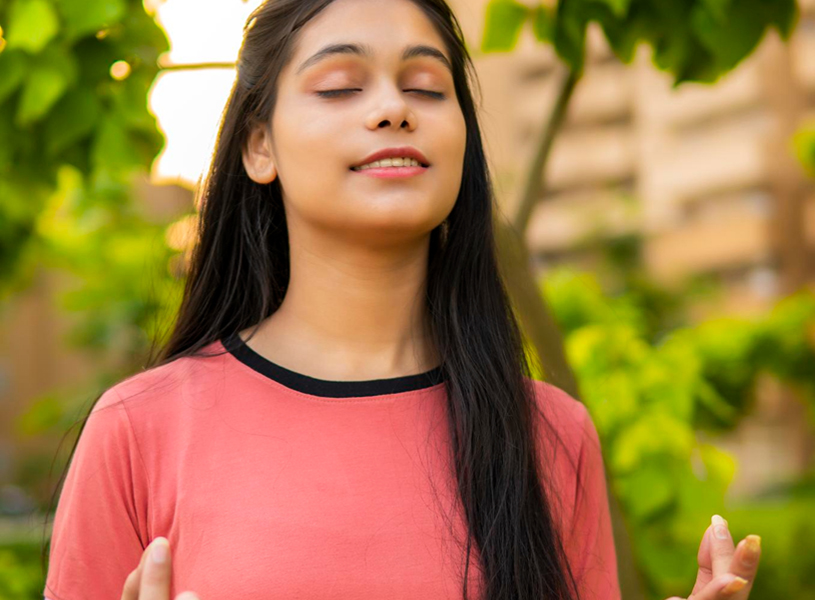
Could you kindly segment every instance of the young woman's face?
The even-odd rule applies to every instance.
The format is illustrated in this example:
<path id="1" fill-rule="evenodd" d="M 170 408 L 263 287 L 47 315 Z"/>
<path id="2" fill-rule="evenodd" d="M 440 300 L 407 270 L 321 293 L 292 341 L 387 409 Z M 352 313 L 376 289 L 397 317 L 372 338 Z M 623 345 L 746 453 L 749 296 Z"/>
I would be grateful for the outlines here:
<path id="1" fill-rule="evenodd" d="M 364 234 L 366 242 L 378 239 L 391 242 L 415 238 L 439 225 L 452 209 L 460 189 L 466 138 L 465 122 L 455 92 L 449 54 L 428 17 L 409 0 L 336 0 L 303 27 L 292 58 L 279 76 L 277 102 L 272 119 L 271 139 L 250 138 L 251 164 L 257 165 L 266 160 L 274 166 L 266 172 L 266 181 L 279 177 L 290 228 L 308 224 L 340 234 Z M 422 152 L 430 166 L 416 176 L 391 178 L 376 177 L 350 170 L 376 150 L 409 145 Z M 330 53 L 318 58 L 311 58 L 324 47 L 336 44 L 353 44 L 368 50 L 370 54 Z M 403 51 L 410 46 L 426 46 L 436 50 L 441 57 L 421 53 L 403 60 Z M 354 90 L 329 96 L 320 92 Z M 256 181 L 263 177 L 246 169 Z"/>

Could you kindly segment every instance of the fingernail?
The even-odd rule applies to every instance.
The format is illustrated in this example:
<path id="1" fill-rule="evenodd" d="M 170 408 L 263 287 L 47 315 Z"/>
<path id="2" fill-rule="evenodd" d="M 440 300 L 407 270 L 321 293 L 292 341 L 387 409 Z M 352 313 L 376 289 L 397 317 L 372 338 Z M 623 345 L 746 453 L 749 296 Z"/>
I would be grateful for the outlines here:
<path id="1" fill-rule="evenodd" d="M 166 538 L 157 538 L 153 541 L 150 553 L 151 560 L 155 563 L 162 564 L 166 562 L 168 555 L 169 543 Z"/>
<path id="2" fill-rule="evenodd" d="M 747 536 L 746 536 L 744 544 L 744 553 L 742 558 L 743 564 L 750 566 L 754 564 L 758 559 L 760 551 L 760 544 L 761 538 L 757 535 L 752 534 Z"/>
<path id="3" fill-rule="evenodd" d="M 721 539 L 728 539 L 727 523 L 721 516 L 716 514 L 717 515 L 713 515 L 711 521 L 714 527 L 714 534 L 716 538 Z"/>
<path id="4" fill-rule="evenodd" d="M 722 588 L 721 592 L 726 595 L 730 595 L 742 589 L 748 582 L 747 580 L 737 576 L 734 579 L 723 588 Z"/>

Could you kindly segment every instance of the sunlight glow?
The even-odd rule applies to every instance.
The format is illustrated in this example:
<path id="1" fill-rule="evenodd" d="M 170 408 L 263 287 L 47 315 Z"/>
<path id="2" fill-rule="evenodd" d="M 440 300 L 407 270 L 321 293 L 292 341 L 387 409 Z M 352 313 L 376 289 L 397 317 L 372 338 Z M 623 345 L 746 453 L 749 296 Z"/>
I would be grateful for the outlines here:
<path id="1" fill-rule="evenodd" d="M 157 184 L 174 182 L 189 188 L 194 187 L 209 165 L 221 116 L 235 77 L 235 68 L 194 68 L 181 70 L 167 70 L 159 74 L 149 93 L 148 102 L 166 139 L 166 145 L 153 164 L 150 180 Z M 260 4 L 261 0 L 168 0 L 161 2 L 153 2 L 148 8 L 165 31 L 170 41 L 170 51 L 161 57 L 161 65 L 173 65 L 211 63 L 235 63 L 240 47 L 244 24 L 250 12 Z"/>

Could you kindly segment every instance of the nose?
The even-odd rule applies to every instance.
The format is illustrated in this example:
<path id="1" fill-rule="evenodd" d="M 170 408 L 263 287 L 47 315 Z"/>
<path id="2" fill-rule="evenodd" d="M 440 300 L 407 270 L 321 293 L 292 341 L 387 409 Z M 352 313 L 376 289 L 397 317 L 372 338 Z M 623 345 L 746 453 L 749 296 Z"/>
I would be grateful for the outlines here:
<path id="1" fill-rule="evenodd" d="M 406 101 L 404 93 L 399 87 L 389 83 L 383 83 L 371 97 L 371 107 L 365 123 L 371 129 L 388 128 L 404 128 L 410 130 L 416 129 L 416 118 L 414 112 Z"/>

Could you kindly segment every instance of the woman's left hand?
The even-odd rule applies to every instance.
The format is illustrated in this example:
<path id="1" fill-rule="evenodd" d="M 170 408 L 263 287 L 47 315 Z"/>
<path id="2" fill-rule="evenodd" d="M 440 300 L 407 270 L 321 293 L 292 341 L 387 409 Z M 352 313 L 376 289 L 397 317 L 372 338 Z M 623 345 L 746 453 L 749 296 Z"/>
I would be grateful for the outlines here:
<path id="1" fill-rule="evenodd" d="M 760 536 L 750 534 L 735 547 L 726 521 L 718 515 L 714 515 L 710 525 L 705 532 L 699 550 L 697 558 L 699 566 L 696 583 L 688 600 L 747 600 L 758 568 L 760 553 Z M 677 597 L 672 597 L 667 600 L 684 600 Z"/>

